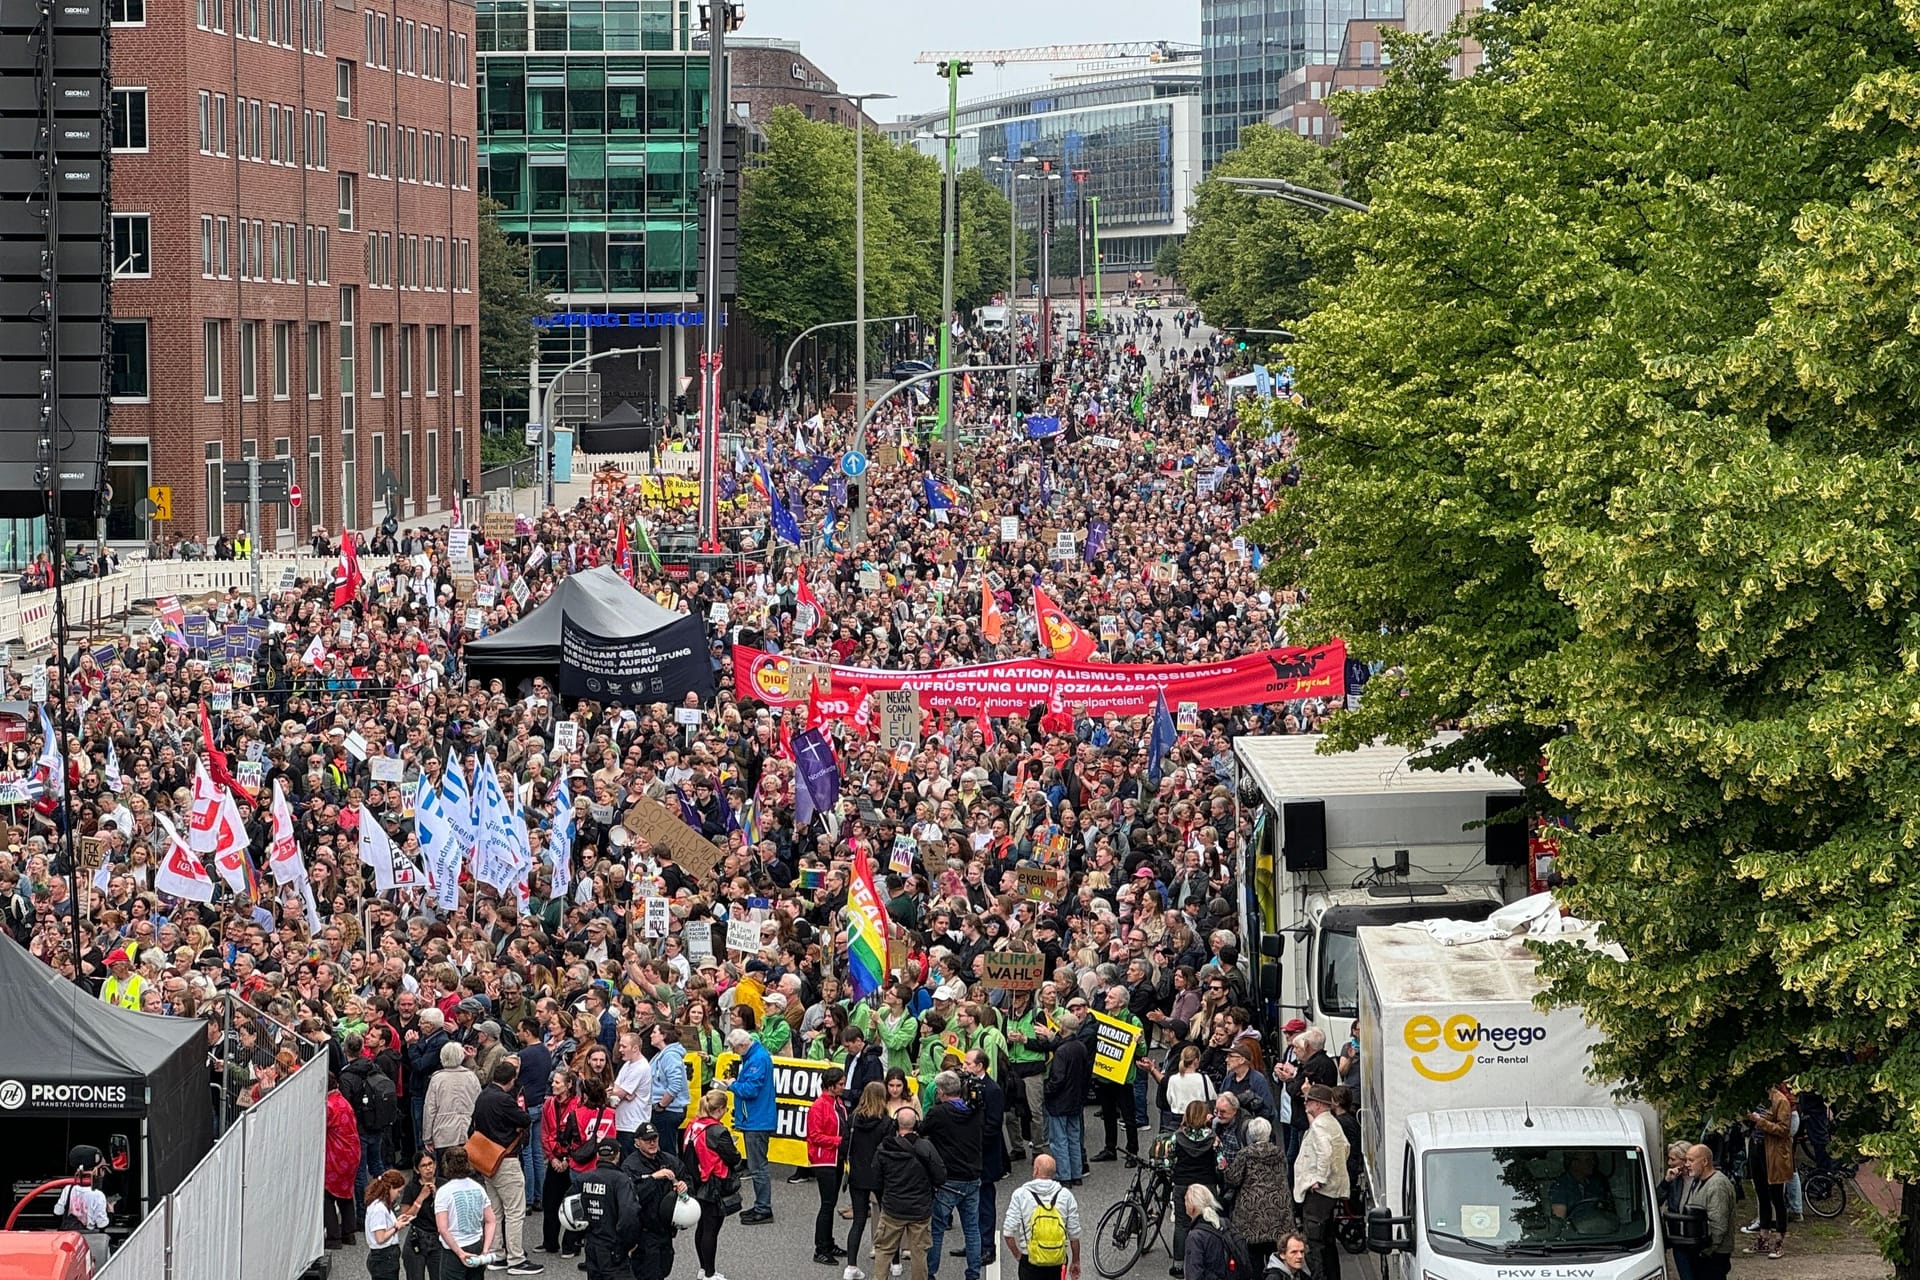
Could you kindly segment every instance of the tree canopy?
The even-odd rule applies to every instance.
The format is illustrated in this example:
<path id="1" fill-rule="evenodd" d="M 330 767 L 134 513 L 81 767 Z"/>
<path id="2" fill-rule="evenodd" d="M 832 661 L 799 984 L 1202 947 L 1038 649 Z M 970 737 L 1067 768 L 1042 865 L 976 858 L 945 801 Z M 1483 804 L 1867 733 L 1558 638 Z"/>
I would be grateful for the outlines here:
<path id="1" fill-rule="evenodd" d="M 530 287 L 531 267 L 527 243 L 507 236 L 496 221 L 497 203 L 482 200 L 476 240 L 476 274 L 478 287 L 480 384 L 484 390 L 496 393 L 526 387 L 527 371 L 534 356 L 537 333 L 533 319 L 551 310 L 551 301 L 544 289 Z"/>
<path id="2" fill-rule="evenodd" d="M 1562 843 L 1563 901 L 1623 946 L 1626 960 L 1558 947 L 1544 961 L 1557 1000 L 1580 1001 L 1607 1037 L 1596 1068 L 1684 1120 L 1743 1115 L 1773 1082 L 1792 1077 L 1834 1102 L 1845 1142 L 1881 1159 L 1888 1177 L 1920 1176 L 1920 1040 L 1912 1025 L 1920 976 L 1920 505 L 1915 383 L 1920 376 L 1920 137 L 1920 5 L 1914 0 L 1555 1 L 1481 18 L 1488 68 L 1463 82 L 1433 76 L 1431 49 L 1397 55 L 1387 88 L 1358 105 L 1335 157 L 1372 209 L 1271 237 L 1270 252 L 1339 264 L 1307 289 L 1294 357 L 1307 407 L 1275 410 L 1297 433 L 1301 482 L 1255 530 L 1283 579 L 1306 587 L 1295 635 L 1344 634 L 1356 655 L 1385 667 L 1333 731 L 1348 746 L 1379 735 L 1414 746 L 1445 724 L 1467 730 L 1460 749 L 1544 784 L 1573 825 Z M 1180 255 L 1185 279 L 1198 271 L 1204 217 Z M 1218 319 L 1246 322 L 1221 278 Z M 1227 262 L 1246 260 L 1237 236 L 1224 237 Z"/>

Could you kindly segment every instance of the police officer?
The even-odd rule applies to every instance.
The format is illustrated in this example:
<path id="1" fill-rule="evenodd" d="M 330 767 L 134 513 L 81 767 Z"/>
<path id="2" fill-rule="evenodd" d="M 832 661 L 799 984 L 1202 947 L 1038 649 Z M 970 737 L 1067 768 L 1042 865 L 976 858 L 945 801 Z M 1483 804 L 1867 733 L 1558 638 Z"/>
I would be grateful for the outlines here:
<path id="1" fill-rule="evenodd" d="M 635 1147 L 620 1164 L 620 1171 L 632 1181 L 638 1213 L 637 1244 L 632 1253 L 632 1267 L 635 1280 L 666 1280 L 673 1270 L 675 1227 L 672 1216 L 677 1195 L 686 1189 L 681 1161 L 663 1148 L 658 1128 L 651 1121 L 642 1123 L 634 1132 Z"/>
<path id="2" fill-rule="evenodd" d="M 617 1168 L 620 1144 L 610 1138 L 599 1143 L 597 1168 L 579 1176 L 581 1208 L 587 1225 L 584 1235 L 585 1269 L 589 1280 L 634 1280 L 628 1256 L 639 1237 L 639 1207 L 632 1179 Z"/>

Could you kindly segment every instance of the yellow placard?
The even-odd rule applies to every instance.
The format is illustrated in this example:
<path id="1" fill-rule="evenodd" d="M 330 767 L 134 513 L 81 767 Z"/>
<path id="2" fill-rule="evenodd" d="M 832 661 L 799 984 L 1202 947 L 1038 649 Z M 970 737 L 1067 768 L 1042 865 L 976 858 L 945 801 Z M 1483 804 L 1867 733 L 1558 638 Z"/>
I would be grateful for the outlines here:
<path id="1" fill-rule="evenodd" d="M 152 519 L 159 521 L 169 521 L 173 518 L 172 507 L 172 491 L 170 486 L 149 486 L 147 492 L 148 499 L 155 507 Z"/>
<path id="2" fill-rule="evenodd" d="M 1092 1064 L 1092 1072 L 1095 1077 L 1116 1084 L 1125 1084 L 1139 1043 L 1141 1029 L 1097 1011 L 1091 1011 L 1097 1023 Z"/>

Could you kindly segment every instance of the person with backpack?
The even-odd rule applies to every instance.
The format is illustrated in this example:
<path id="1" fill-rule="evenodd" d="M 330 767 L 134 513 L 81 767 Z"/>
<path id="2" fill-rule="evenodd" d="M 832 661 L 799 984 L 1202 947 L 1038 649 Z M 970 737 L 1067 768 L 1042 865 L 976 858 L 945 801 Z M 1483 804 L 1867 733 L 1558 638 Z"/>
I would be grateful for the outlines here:
<path id="1" fill-rule="evenodd" d="M 577 1078 L 579 1098 L 561 1122 L 559 1146 L 565 1157 L 572 1191 L 579 1192 L 582 1181 L 598 1167 L 598 1147 L 603 1140 L 618 1138 L 615 1108 L 609 1104 L 604 1084 L 594 1077 Z M 581 1236 L 566 1230 L 562 1235 L 560 1257 L 565 1258 L 577 1257 L 581 1249 Z"/>
<path id="2" fill-rule="evenodd" d="M 1213 1129 L 1211 1112 L 1206 1102 L 1196 1099 L 1188 1102 L 1181 1126 L 1173 1135 L 1170 1145 L 1170 1174 L 1176 1199 L 1184 1204 L 1187 1190 L 1195 1185 L 1212 1192 L 1218 1187 L 1220 1174 L 1220 1144 Z M 1176 1215 L 1171 1246 L 1176 1259 L 1183 1257 L 1188 1227 L 1186 1215 Z M 1183 1263 L 1175 1262 L 1171 1272 L 1178 1276 Z"/>
<path id="3" fill-rule="evenodd" d="M 398 1117 L 398 1094 L 396 1085 L 373 1058 L 364 1056 L 364 1038 L 357 1033 L 349 1033 L 342 1044 L 348 1061 L 338 1074 L 340 1089 L 353 1109 L 359 1130 L 362 1158 L 357 1178 L 355 1200 L 361 1201 L 370 1182 L 388 1171 L 386 1139 Z"/>
<path id="4" fill-rule="evenodd" d="M 1018 1259 L 1018 1280 L 1065 1280 L 1081 1275 L 1081 1227 L 1079 1209 L 1072 1191 L 1055 1179 L 1056 1165 L 1052 1155 L 1036 1155 L 1032 1164 L 1033 1178 L 1012 1192 L 1001 1230 L 1008 1255 Z"/>
<path id="5" fill-rule="evenodd" d="M 1246 1244 L 1226 1222 L 1215 1197 L 1203 1184 L 1188 1187 L 1184 1204 L 1188 1223 L 1184 1249 L 1184 1274 L 1187 1280 L 1254 1280 L 1257 1274 Z M 1337 1277 L 1337 1270 L 1327 1274 Z"/>

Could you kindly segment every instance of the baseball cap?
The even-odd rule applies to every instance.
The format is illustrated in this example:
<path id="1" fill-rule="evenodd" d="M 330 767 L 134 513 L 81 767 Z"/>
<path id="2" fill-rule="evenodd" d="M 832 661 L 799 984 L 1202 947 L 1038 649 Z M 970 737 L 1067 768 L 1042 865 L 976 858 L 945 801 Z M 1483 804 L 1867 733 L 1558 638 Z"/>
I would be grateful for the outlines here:
<path id="1" fill-rule="evenodd" d="M 1288 1035 L 1296 1034 L 1307 1029 L 1307 1023 L 1301 1018 L 1292 1018 L 1284 1025 L 1283 1032 Z"/>
<path id="2" fill-rule="evenodd" d="M 501 1029 L 498 1023 L 491 1020 L 487 1020 L 478 1023 L 474 1028 L 476 1032 L 485 1034 L 497 1040 L 501 1037 Z"/>
<path id="3" fill-rule="evenodd" d="M 948 981 L 936 987 L 933 993 L 934 1000 L 949 1001 L 956 1001 L 965 997 L 965 988 L 959 983 L 955 981 Z"/>
<path id="4" fill-rule="evenodd" d="M 107 955 L 105 962 L 109 966 L 122 963 L 131 963 L 131 958 L 125 948 L 117 948 Z"/>
<path id="5" fill-rule="evenodd" d="M 658 1129 L 650 1122 L 643 1122 L 634 1132 L 635 1140 L 658 1140 L 659 1136 Z"/>

